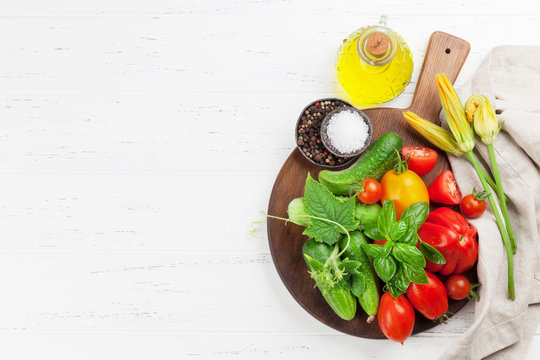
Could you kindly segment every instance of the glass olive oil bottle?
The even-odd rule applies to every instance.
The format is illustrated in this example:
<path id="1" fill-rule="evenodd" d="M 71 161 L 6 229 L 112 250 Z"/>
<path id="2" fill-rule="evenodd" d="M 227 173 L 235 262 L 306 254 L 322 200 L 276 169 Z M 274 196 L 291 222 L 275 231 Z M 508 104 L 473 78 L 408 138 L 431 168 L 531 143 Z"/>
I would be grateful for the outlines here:
<path id="1" fill-rule="evenodd" d="M 380 25 L 360 28 L 345 39 L 339 50 L 336 64 L 337 76 L 340 84 L 351 97 L 353 102 L 357 105 L 365 107 L 389 101 L 397 96 L 405 89 L 411 78 L 413 70 L 412 54 L 408 46 L 401 36 L 385 26 L 387 17 L 382 16 Z"/>

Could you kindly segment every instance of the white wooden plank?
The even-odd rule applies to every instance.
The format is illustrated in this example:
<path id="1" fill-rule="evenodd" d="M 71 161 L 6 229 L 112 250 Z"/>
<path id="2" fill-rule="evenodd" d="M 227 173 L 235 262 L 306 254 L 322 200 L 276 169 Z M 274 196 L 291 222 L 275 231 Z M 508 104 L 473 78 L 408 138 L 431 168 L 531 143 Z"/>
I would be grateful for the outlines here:
<path id="1" fill-rule="evenodd" d="M 257 226 L 257 232 L 253 238 L 250 234 L 250 222 L 264 220 L 260 212 L 267 209 L 269 195 L 274 178 L 265 173 L 182 173 L 178 174 L 115 174 L 111 175 L 89 174 L 2 174 L 0 192 L 0 224 L 0 252 L 103 252 L 108 251 L 134 253 L 187 251 L 205 253 L 268 253 L 265 223 Z"/>
<path id="2" fill-rule="evenodd" d="M 5 53 L 0 59 L 0 93 L 101 93 L 159 94 L 210 93 L 238 93 L 269 92 L 282 94 L 331 92 L 338 89 L 333 70 L 336 50 L 343 38 L 356 29 L 359 25 L 372 22 L 366 17 L 313 15 L 309 20 L 299 15 L 274 16 L 261 14 L 256 16 L 207 16 L 203 22 L 195 16 L 143 17 L 35 17 L 31 18 L 7 17 L 0 24 L 0 45 Z M 443 17 L 396 16 L 390 24 L 405 37 L 413 50 L 416 59 L 415 76 L 417 76 L 430 32 L 441 29 L 471 41 L 474 55 L 464 69 L 463 77 L 468 76 L 491 47 L 505 43 L 536 44 L 535 32 L 538 21 L 538 16 L 522 16 L 458 17 Z M 519 39 L 509 29 L 520 28 Z M 422 27 L 411 27 L 410 24 L 422 22 Z"/>
<path id="3" fill-rule="evenodd" d="M 246 359 L 317 359 L 324 360 L 335 357 L 346 358 L 384 360 L 392 358 L 426 360 L 434 359 L 453 343 L 455 337 L 419 338 L 411 338 L 402 346 L 385 341 L 372 341 L 343 336 L 333 336 L 251 333 L 232 334 L 228 333 L 185 334 L 167 333 L 160 334 L 152 333 L 141 334 L 48 332 L 46 333 L 2 333 L 2 353 L 7 355 L 10 359 L 76 359 L 85 360 L 122 358 L 123 359 L 208 359 L 213 360 Z M 536 336 L 531 343 L 525 360 L 533 360 L 540 349 L 540 337 Z"/>
<path id="4" fill-rule="evenodd" d="M 196 333 L 259 332 L 305 334 L 337 334 L 337 332 L 314 319 L 293 300 L 281 282 L 268 255 L 165 253 L 140 254 L 104 253 L 66 253 L 44 254 L 34 253 L 0 254 L 0 280 L 7 291 L 0 299 L 0 331 L 67 331 L 166 332 Z M 471 307 L 469 306 L 445 324 L 426 332 L 425 336 L 445 336 L 462 332 L 471 324 Z"/>
<path id="5" fill-rule="evenodd" d="M 80 0 L 76 1 L 62 0 L 51 2 L 47 2 L 36 0 L 4 0 L 0 6 L 0 13 L 14 15 L 59 15 L 68 16 L 80 14 L 87 15 L 176 15 L 180 14 L 202 16 L 210 14 L 242 14 L 246 15 L 267 14 L 315 14 L 332 16 L 348 14 L 352 16 L 367 14 L 375 16 L 382 14 L 407 16 L 442 14 L 449 16 L 502 15 L 501 8 L 509 15 L 539 14 L 536 4 L 533 0 L 520 0 L 513 2 L 514 6 L 509 6 L 505 0 L 481 0 L 473 4 L 464 0 L 451 2 L 440 0 L 434 0 L 427 2 L 423 0 L 411 0 L 406 2 L 393 0 L 383 0 L 377 1 L 376 6 L 362 2 L 340 0 L 330 3 L 321 0 L 311 1 L 307 0 L 297 1 L 287 0 L 283 1 L 269 0 L 236 0 L 224 2 L 213 0 L 185 0 L 181 1 L 167 0 L 159 0 L 150 2 L 142 0 L 124 0 L 114 1 L 100 0 L 89 2 Z"/>

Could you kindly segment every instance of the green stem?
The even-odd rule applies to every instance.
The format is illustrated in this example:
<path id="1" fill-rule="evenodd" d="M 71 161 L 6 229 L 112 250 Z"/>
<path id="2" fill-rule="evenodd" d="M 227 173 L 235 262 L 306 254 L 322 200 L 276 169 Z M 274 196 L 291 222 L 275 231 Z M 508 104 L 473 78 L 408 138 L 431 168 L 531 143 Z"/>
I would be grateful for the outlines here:
<path id="1" fill-rule="evenodd" d="M 502 214 L 504 218 L 505 224 L 511 244 L 512 250 L 514 255 L 516 253 L 517 247 L 514 234 L 510 220 L 508 214 L 507 206 L 505 197 L 503 196 L 504 194 L 502 183 L 499 172 L 497 163 L 496 161 L 494 149 L 492 144 L 487 144 L 488 149 L 493 173 L 496 183 L 497 187 L 496 191 L 500 201 L 501 206 Z"/>
<path id="2" fill-rule="evenodd" d="M 336 258 L 338 258 L 346 251 L 350 244 L 350 235 L 346 228 L 344 226 L 337 222 L 333 221 L 332 220 L 319 217 L 310 215 L 295 215 L 298 217 L 305 217 L 319 220 L 334 224 L 335 225 L 341 228 L 347 236 L 347 242 L 345 247 L 337 254 Z M 267 214 L 263 213 L 266 217 L 285 221 L 286 222 L 290 221 L 290 219 Z M 329 261 L 332 257 L 332 255 L 326 262 L 325 266 L 328 265 Z"/>
<path id="3" fill-rule="evenodd" d="M 507 256 L 508 266 L 508 295 L 511 300 L 515 300 L 515 293 L 513 271 L 513 256 L 510 242 L 499 211 L 494 200 L 493 196 L 489 190 L 488 185 L 486 180 L 480 171 L 481 167 L 472 151 L 470 151 L 464 154 L 467 159 L 471 162 L 475 169 L 481 182 L 485 192 L 488 194 L 488 198 L 493 212 L 502 237 L 506 252 Z"/>
<path id="4" fill-rule="evenodd" d="M 496 192 L 497 192 L 497 187 L 496 183 L 486 171 L 481 167 L 479 169 L 479 175 L 481 174 L 492 189 Z M 504 193 L 503 192 L 502 197 L 506 200 L 504 201 L 508 201 L 508 199 Z M 500 195 L 499 198 L 501 199 Z"/>

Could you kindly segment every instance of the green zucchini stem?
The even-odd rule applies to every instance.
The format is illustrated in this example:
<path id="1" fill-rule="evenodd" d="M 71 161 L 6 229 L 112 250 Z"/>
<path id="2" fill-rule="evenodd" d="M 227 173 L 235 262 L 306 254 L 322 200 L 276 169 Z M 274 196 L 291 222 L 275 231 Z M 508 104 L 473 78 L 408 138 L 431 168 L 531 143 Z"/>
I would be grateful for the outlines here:
<path id="1" fill-rule="evenodd" d="M 502 213 L 510 241 L 513 253 L 514 254 L 516 253 L 517 247 L 515 238 L 511 223 L 508 215 L 508 211 L 502 183 L 496 160 L 493 144 L 487 144 L 488 149 L 492 168 L 496 184 L 496 189 L 495 189 L 500 201 Z"/>
<path id="2" fill-rule="evenodd" d="M 479 174 L 481 174 L 484 178 L 490 187 L 497 193 L 498 193 L 497 189 L 497 185 L 496 183 L 486 171 L 481 167 L 479 169 Z M 502 196 L 500 195 L 498 195 L 498 196 L 500 200 L 505 199 L 503 200 L 508 201 L 508 199 L 504 193 L 503 191 Z"/>
<path id="3" fill-rule="evenodd" d="M 463 155 L 471 162 L 475 169 L 485 191 L 488 195 L 488 199 L 500 231 L 507 255 L 508 267 L 508 296 L 511 300 L 515 300 L 515 293 L 513 271 L 513 255 L 511 246 L 507 231 L 504 225 L 498 208 L 496 205 L 493 195 L 488 189 L 488 185 L 486 180 L 480 171 L 480 165 L 472 151 L 464 153 Z"/>

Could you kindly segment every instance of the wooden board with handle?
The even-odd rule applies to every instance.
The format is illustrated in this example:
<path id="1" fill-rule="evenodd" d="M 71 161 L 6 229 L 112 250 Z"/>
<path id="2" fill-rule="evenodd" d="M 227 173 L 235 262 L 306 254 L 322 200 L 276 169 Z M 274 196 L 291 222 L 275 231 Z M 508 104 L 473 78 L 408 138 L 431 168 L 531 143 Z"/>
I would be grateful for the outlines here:
<path id="1" fill-rule="evenodd" d="M 410 110 L 424 118 L 438 123 L 439 114 L 442 107 L 438 96 L 435 75 L 443 72 L 453 84 L 469 54 L 470 44 L 464 40 L 442 32 L 436 32 L 431 35 L 424 61 L 411 105 L 408 109 L 385 108 L 372 108 L 364 111 L 371 120 L 373 127 L 373 140 L 387 131 L 394 131 L 402 137 L 404 145 L 431 146 L 409 126 L 403 118 L 403 111 Z M 355 319 L 348 321 L 340 319 L 327 304 L 307 272 L 307 268 L 302 255 L 301 247 L 307 238 L 302 235 L 303 227 L 273 219 L 268 219 L 267 231 L 270 249 L 275 266 L 286 287 L 301 306 L 318 320 L 344 333 L 367 338 L 384 338 L 376 321 L 370 324 L 366 322 L 367 316 L 359 306 Z M 271 193 L 268 210 L 269 214 L 287 218 L 287 206 L 292 199 L 303 196 L 305 181 L 308 172 L 316 178 L 321 168 L 309 162 L 302 155 L 299 150 L 295 149 L 280 170 Z M 422 178 L 428 186 L 439 173 L 450 168 L 446 155 L 439 151 L 437 163 L 433 171 Z M 417 313 L 414 332 L 421 332 L 436 326 L 435 322 L 426 319 Z M 456 301 L 450 300 L 449 305 L 449 313 L 455 313 L 464 306 L 467 300 Z M 475 268 L 468 275 L 471 279 L 475 278 Z"/>

